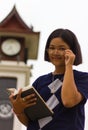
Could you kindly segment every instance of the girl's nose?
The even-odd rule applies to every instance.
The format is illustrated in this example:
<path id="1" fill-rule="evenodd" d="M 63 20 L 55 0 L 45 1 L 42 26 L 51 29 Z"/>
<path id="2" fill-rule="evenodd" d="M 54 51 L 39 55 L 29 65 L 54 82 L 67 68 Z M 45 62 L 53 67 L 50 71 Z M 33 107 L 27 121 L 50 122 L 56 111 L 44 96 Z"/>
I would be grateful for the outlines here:
<path id="1" fill-rule="evenodd" d="M 58 49 L 56 48 L 53 53 L 57 55 L 64 55 L 65 54 L 65 50 Z"/>
<path id="2" fill-rule="evenodd" d="M 54 53 L 56 54 L 62 52 L 60 50 L 56 48 L 55 50 L 54 48 Z"/>

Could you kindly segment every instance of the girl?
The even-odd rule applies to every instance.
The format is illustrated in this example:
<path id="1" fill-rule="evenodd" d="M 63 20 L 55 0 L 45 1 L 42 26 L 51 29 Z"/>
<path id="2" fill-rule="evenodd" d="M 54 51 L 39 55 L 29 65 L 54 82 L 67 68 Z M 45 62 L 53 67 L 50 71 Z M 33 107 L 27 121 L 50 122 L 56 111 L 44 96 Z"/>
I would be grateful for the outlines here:
<path id="1" fill-rule="evenodd" d="M 73 65 L 78 65 L 82 63 L 82 58 L 80 46 L 78 42 L 77 38 L 73 32 L 67 29 L 57 29 L 52 32 L 48 38 L 45 49 L 45 61 L 51 62 L 55 67 L 54 71 L 47 74 L 41 76 L 34 81 L 33 86 L 39 93 L 54 112 L 54 114 L 55 115 L 44 118 L 33 121 L 27 118 L 27 117 L 24 113 L 25 106 L 26 107 L 28 107 L 36 104 L 37 99 L 34 94 L 28 95 L 30 96 L 25 97 L 25 100 L 22 99 L 21 96 L 22 89 L 19 90 L 19 93 L 16 99 L 13 99 L 13 94 L 10 95 L 10 100 L 12 104 L 13 108 L 14 111 L 21 123 L 27 126 L 27 130 L 78 130 L 84 130 L 85 117 L 84 106 L 87 100 L 88 96 L 88 73 L 84 72 L 81 72 L 73 69 Z"/>

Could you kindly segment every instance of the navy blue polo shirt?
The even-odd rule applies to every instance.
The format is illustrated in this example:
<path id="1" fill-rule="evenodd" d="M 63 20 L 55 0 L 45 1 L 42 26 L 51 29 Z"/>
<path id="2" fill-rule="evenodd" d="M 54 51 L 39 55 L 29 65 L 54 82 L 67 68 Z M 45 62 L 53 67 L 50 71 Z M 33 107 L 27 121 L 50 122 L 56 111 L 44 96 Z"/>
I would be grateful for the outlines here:
<path id="1" fill-rule="evenodd" d="M 83 101 L 82 101 L 78 104 L 75 106 L 71 108 L 68 108 L 64 107 L 64 106 L 61 99 L 61 89 L 63 81 L 63 74 L 58 75 L 54 75 L 54 77 L 52 73 L 49 73 L 45 75 L 43 75 L 36 79 L 33 85 L 35 88 L 40 94 L 46 102 L 49 107 L 54 111 L 54 113 L 53 117 L 48 117 L 44 118 L 34 121 L 29 121 L 29 124 L 27 130 L 84 130 L 85 119 L 85 115 L 84 106 L 87 100 L 88 96 L 88 73 L 84 72 L 79 72 L 81 71 L 74 70 L 74 77 L 77 88 L 84 97 Z"/>

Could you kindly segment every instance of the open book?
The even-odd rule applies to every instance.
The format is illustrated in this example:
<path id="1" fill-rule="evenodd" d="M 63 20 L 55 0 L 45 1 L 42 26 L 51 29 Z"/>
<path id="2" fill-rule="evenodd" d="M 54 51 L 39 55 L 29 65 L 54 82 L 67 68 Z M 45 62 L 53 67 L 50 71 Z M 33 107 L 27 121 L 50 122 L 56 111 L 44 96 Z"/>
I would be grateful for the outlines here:
<path id="1" fill-rule="evenodd" d="M 43 99 L 39 94 L 34 87 L 30 86 L 26 87 L 23 88 L 21 96 L 22 98 L 30 94 L 35 93 L 36 97 L 37 97 L 37 101 L 36 105 L 34 105 L 30 107 L 25 108 L 24 111 L 26 115 L 29 119 L 34 120 L 42 118 L 49 116 L 52 116 L 54 112 L 49 108 Z M 8 91 L 10 92 L 14 92 L 15 96 L 14 95 L 15 99 L 17 95 L 17 90 L 14 88 L 9 88 Z"/>

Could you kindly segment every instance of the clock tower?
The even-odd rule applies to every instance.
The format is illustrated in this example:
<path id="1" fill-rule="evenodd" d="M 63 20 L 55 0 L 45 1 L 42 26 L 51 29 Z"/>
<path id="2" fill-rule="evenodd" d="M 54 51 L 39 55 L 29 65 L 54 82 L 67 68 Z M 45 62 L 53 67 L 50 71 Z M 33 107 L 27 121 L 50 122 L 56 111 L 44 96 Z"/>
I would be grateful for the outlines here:
<path id="1" fill-rule="evenodd" d="M 27 61 L 28 59 L 32 59 L 36 60 L 38 55 L 39 40 L 40 32 L 35 32 L 33 31 L 33 27 L 28 27 L 25 23 L 21 18 L 15 6 L 14 6 L 12 10 L 5 19 L 1 22 L 0 23 L 0 130 L 20 130 L 22 126 L 22 125 L 18 120 L 12 111 L 12 107 L 10 102 L 9 100 L 9 96 L 7 93 L 7 88 L 14 88 L 18 89 L 26 86 L 30 84 L 30 77 L 31 71 L 30 73 L 31 67 L 31 65 L 27 65 Z"/>
<path id="2" fill-rule="evenodd" d="M 0 24 L 0 61 L 4 60 L 4 61 L 8 60 L 6 61 L 19 61 L 19 62 L 21 61 L 26 63 L 28 59 L 37 59 L 38 52 L 39 40 L 40 32 L 35 32 L 33 31 L 33 27 L 28 27 L 21 18 L 16 9 L 15 6 L 14 6 L 12 10 L 9 14 Z"/>

